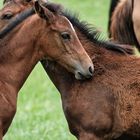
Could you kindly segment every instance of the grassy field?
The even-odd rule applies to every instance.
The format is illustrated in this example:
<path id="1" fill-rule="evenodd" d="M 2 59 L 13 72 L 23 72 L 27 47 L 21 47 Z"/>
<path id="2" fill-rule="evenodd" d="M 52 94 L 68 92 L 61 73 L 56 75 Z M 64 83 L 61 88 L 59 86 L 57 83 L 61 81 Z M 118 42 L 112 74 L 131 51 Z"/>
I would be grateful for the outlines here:
<path id="1" fill-rule="evenodd" d="M 17 112 L 12 124 L 7 134 L 4 139 L 5 140 L 61 140 L 76 140 L 75 137 L 70 134 L 62 109 L 60 96 L 58 92 L 47 76 L 42 67 L 39 63 L 30 75 L 28 79 L 21 90 L 20 91 L 19 95 L 18 100 Z M 93 24 L 105 32 L 106 32 L 108 12 L 109 0 L 86 0 L 82 2 L 80 1 L 82 0 L 52 0 L 55 2 L 63 4 L 66 7 L 72 11 L 79 13 L 81 19 L 84 20 L 88 21 L 89 23 Z M 2 5 L 2 0 L 0 2 Z"/>

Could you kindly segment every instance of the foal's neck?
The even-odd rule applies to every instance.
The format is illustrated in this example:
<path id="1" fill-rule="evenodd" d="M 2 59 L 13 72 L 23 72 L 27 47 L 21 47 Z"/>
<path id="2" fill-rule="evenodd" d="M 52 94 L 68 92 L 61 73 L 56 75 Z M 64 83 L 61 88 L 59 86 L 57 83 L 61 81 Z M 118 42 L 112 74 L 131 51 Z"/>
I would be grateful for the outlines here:
<path id="1" fill-rule="evenodd" d="M 1 49 L 0 54 L 0 82 L 5 84 L 13 88 L 15 90 L 16 94 L 20 89 L 37 62 L 41 59 L 42 56 L 39 54 L 39 50 L 37 46 L 37 40 L 36 42 L 38 36 L 37 36 L 39 32 L 40 31 L 38 25 L 40 22 L 37 24 L 28 19 L 28 21 L 26 21 L 17 27 L 11 32 L 3 39 L 1 41 L 1 46 L 0 44 Z"/>

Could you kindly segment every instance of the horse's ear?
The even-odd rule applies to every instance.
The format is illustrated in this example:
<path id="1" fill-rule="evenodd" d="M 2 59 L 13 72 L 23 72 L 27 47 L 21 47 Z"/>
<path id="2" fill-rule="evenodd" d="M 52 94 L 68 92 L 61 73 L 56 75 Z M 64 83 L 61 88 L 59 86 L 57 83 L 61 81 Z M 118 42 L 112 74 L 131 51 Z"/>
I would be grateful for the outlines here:
<path id="1" fill-rule="evenodd" d="M 34 7 L 36 12 L 40 17 L 45 19 L 50 22 L 52 22 L 54 18 L 54 14 L 49 10 L 41 5 L 39 5 L 41 4 L 37 1 L 34 2 Z"/>

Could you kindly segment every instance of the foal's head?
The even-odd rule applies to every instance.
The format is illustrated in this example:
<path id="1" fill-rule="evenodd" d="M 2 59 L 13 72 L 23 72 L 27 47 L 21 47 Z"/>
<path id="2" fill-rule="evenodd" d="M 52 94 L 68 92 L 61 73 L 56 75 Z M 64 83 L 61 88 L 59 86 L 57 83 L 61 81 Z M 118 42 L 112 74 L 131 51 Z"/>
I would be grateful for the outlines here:
<path id="1" fill-rule="evenodd" d="M 47 8 L 42 6 L 36 1 L 35 4 L 35 9 L 38 15 L 42 18 L 46 20 L 46 24 L 48 25 L 46 31 L 44 31 L 44 34 L 41 40 L 41 43 L 44 44 L 48 44 L 47 47 L 45 45 L 42 51 L 47 52 L 47 58 L 50 59 L 55 60 L 70 71 L 71 72 L 75 73 L 75 77 L 78 79 L 80 79 L 84 77 L 86 78 L 90 78 L 93 72 L 93 66 L 91 61 L 80 42 L 72 25 L 68 19 L 60 14 L 56 7 L 53 8 L 53 5 Z M 51 11 L 47 9 L 49 8 L 52 10 Z"/>
<path id="2" fill-rule="evenodd" d="M 24 26 L 21 25 L 20 27 L 23 27 L 21 31 L 19 27 L 18 26 L 19 30 L 15 33 L 23 31 L 26 32 L 24 29 L 25 25 L 26 27 L 30 24 L 30 34 L 34 29 L 33 35 L 37 36 L 35 34 L 34 23 L 32 27 L 32 24 L 35 20 L 40 22 L 36 22 L 37 31 L 41 31 L 37 33 L 38 35 L 35 46 L 38 46 L 41 51 L 41 52 L 45 58 L 51 60 L 56 61 L 63 66 L 69 71 L 75 74 L 76 79 L 90 78 L 92 76 L 93 70 L 93 65 L 91 60 L 85 51 L 78 38 L 73 27 L 67 18 L 61 15 L 58 11 L 55 6 L 51 5 L 45 7 L 41 5 L 36 1 L 34 4 L 34 8 L 39 17 L 37 15 L 33 16 L 32 16 L 31 20 L 27 20 L 28 22 L 25 21 L 26 24 L 23 24 Z M 9 9 L 11 15 L 13 16 L 15 12 L 15 8 L 11 6 L 12 12 Z M 13 5 L 15 4 L 14 2 L 17 1 L 21 1 L 19 0 L 13 0 Z M 2 17 L 7 11 L 6 12 L 0 11 L 4 13 L 0 16 Z M 23 8 L 17 8 L 19 11 Z M 6 16 L 8 15 L 10 20 L 11 17 L 7 14 Z M 23 6 L 24 10 L 25 6 Z M 23 36 L 22 34 L 22 38 L 23 40 Z"/>

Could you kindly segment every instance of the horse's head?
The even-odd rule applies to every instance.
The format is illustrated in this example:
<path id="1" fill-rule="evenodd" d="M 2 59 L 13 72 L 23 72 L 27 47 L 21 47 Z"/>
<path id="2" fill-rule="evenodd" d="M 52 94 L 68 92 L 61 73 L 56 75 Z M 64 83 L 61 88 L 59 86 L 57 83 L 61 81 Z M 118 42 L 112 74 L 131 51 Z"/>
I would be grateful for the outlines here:
<path id="1" fill-rule="evenodd" d="M 75 74 L 75 77 L 78 79 L 89 78 L 92 76 L 93 72 L 93 65 L 91 60 L 85 51 L 79 40 L 73 27 L 69 20 L 66 17 L 62 16 L 56 9 L 59 7 L 54 7 L 50 5 L 50 7 L 48 4 L 47 8 L 42 6 L 36 0 L 35 5 L 35 10 L 38 15 L 42 18 L 45 19 L 46 28 L 43 33 L 41 38 L 40 45 L 43 46 L 43 50 L 46 55 L 47 58 L 56 61 L 63 66 L 69 71 Z"/>
<path id="2" fill-rule="evenodd" d="M 85 51 L 78 38 L 73 27 L 67 18 L 66 18 L 59 13 L 58 15 L 58 11 L 53 6 L 48 8 L 41 6 L 37 1 L 34 3 L 34 7 L 36 12 L 39 16 L 39 17 L 43 19 L 44 23 L 46 24 L 46 28 L 45 29 L 41 35 L 40 44 L 38 44 L 42 47 L 42 51 L 46 57 L 54 61 L 56 61 L 63 66 L 69 71 L 75 74 L 76 79 L 90 78 L 92 76 L 93 70 L 93 65 L 91 60 Z M 6 3 L 0 13 L 1 23 L 0 27 L 2 28 L 7 23 L 15 16 L 17 15 L 33 4 L 33 2 L 29 0 L 11 0 L 7 2 Z M 28 2 L 32 3 L 30 4 L 26 3 Z"/>

